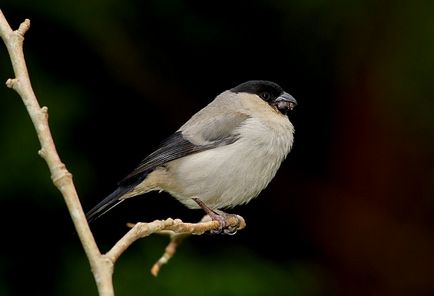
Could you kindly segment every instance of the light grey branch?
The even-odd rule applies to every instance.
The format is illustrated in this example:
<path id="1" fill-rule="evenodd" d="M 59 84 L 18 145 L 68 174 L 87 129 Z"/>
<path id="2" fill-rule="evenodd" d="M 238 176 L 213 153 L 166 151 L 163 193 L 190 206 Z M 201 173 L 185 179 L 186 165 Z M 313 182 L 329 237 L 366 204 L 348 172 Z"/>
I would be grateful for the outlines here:
<path id="1" fill-rule="evenodd" d="M 46 162 L 49 168 L 53 182 L 60 191 L 65 201 L 77 232 L 89 261 L 95 278 L 100 295 L 114 295 L 112 283 L 113 264 L 105 259 L 101 254 L 91 232 L 83 211 L 74 185 L 72 180 L 72 176 L 61 161 L 56 149 L 50 130 L 48 122 L 48 110 L 46 106 L 41 108 L 33 91 L 28 73 L 23 51 L 23 47 L 24 35 L 30 27 L 30 20 L 26 19 L 19 27 L 18 30 L 13 31 L 6 20 L 0 9 L 0 35 L 6 45 L 14 71 L 15 78 L 7 80 L 6 85 L 16 91 L 21 98 L 34 125 L 41 147 L 39 153 Z"/>

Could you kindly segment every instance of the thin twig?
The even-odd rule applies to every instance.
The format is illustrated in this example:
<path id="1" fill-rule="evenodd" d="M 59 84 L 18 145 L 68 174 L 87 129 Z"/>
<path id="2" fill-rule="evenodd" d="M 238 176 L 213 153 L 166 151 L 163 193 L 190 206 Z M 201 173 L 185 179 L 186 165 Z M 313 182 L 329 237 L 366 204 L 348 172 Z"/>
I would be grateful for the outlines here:
<path id="1" fill-rule="evenodd" d="M 157 277 L 163 265 L 167 264 L 172 257 L 174 256 L 179 245 L 188 237 L 193 234 L 189 233 L 177 233 L 170 230 L 165 230 L 158 232 L 161 234 L 170 236 L 170 241 L 168 245 L 167 245 L 163 254 L 151 268 L 151 274 L 156 277 Z M 245 227 L 245 222 L 243 218 L 237 215 L 240 224 L 237 229 L 241 229 Z M 211 221 L 211 216 L 205 215 L 200 222 L 207 222 Z"/>
<path id="2" fill-rule="evenodd" d="M 155 233 L 159 233 L 163 231 L 171 231 L 178 234 L 187 233 L 195 235 L 199 235 L 212 230 L 217 230 L 220 226 L 218 221 L 211 221 L 195 223 L 186 223 L 178 219 L 169 218 L 165 220 L 157 220 L 147 223 L 138 223 L 134 225 L 132 229 L 127 232 L 105 255 L 108 258 L 114 263 L 125 250 L 133 243 L 137 240 Z M 238 230 L 243 229 L 246 225 L 244 220 L 241 216 L 235 215 L 229 215 L 225 221 L 227 226 L 236 228 Z"/>
<path id="3" fill-rule="evenodd" d="M 168 245 L 166 246 L 165 251 L 164 253 L 152 267 L 151 270 L 151 274 L 156 277 L 157 277 L 160 271 L 162 266 L 168 263 L 169 260 L 175 255 L 177 248 L 181 243 L 184 239 L 191 235 L 192 234 L 186 233 L 170 233 L 170 241 Z"/>

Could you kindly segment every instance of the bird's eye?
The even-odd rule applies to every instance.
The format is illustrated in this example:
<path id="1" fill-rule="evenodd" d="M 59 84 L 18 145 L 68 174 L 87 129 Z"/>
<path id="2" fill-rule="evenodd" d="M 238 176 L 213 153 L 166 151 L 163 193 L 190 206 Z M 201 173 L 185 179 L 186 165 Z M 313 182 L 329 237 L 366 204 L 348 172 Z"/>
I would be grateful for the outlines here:
<path id="1" fill-rule="evenodd" d="M 271 99 L 271 94 L 268 92 L 264 92 L 260 93 L 260 96 L 263 100 L 268 101 Z"/>

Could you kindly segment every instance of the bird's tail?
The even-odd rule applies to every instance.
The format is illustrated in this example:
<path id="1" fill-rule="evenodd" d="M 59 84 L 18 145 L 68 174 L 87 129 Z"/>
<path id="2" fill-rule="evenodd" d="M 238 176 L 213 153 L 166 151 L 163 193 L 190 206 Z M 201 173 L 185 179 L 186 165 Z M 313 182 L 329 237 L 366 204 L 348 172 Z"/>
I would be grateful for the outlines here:
<path id="1" fill-rule="evenodd" d="M 113 208 L 123 201 L 125 199 L 120 199 L 125 193 L 129 192 L 132 188 L 128 186 L 129 187 L 120 186 L 113 192 L 105 198 L 90 210 L 86 213 L 86 217 L 89 223 L 95 220 L 100 217 Z"/>
<path id="2" fill-rule="evenodd" d="M 149 171 L 145 171 L 123 180 L 118 184 L 118 188 L 100 202 L 90 210 L 86 213 L 86 217 L 89 223 L 95 220 L 105 214 L 124 200 L 122 197 L 127 193 L 131 191 L 147 177 Z"/>

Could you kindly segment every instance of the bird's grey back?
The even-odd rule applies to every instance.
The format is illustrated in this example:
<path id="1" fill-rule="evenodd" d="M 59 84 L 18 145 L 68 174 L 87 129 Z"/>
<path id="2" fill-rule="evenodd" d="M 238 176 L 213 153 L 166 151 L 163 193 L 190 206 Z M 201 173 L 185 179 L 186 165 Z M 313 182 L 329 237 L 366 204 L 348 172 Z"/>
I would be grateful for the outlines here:
<path id="1" fill-rule="evenodd" d="M 236 138 L 236 130 L 249 116 L 246 114 L 236 110 L 242 110 L 240 102 L 236 95 L 229 91 L 225 91 L 214 99 L 212 102 L 192 116 L 179 130 L 188 140 L 197 145 L 206 145 L 218 141 L 223 141 Z"/>

